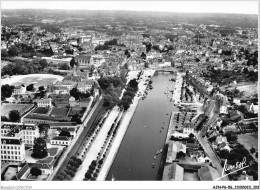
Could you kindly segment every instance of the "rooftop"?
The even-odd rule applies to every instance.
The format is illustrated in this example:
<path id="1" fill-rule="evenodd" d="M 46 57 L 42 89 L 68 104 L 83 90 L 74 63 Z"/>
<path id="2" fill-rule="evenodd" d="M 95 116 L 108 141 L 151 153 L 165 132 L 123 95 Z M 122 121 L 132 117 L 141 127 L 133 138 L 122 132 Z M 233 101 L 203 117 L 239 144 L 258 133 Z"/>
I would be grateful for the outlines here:
<path id="1" fill-rule="evenodd" d="M 77 125 L 77 123 L 73 122 L 59 122 L 57 123 L 50 123 L 50 126 L 51 128 L 56 127 L 76 127 Z"/>
<path id="2" fill-rule="evenodd" d="M 213 168 L 210 166 L 205 166 L 198 170 L 198 174 L 200 181 L 213 181 L 218 178 L 220 177 L 220 176 L 217 170 Z"/>
<path id="3" fill-rule="evenodd" d="M 167 165 L 164 167 L 163 178 L 162 180 L 164 181 L 168 181 L 172 180 L 177 181 L 183 181 L 184 172 L 184 168 L 175 163 L 173 163 L 168 165 Z"/>
<path id="4" fill-rule="evenodd" d="M 71 139 L 69 137 L 63 136 L 56 136 L 51 139 L 52 140 L 57 140 L 64 141 L 68 141 Z"/>
<path id="5" fill-rule="evenodd" d="M 5 137 L 1 137 L 1 144 L 16 145 L 21 145 L 22 144 L 22 140 L 19 138 L 15 138 Z"/>

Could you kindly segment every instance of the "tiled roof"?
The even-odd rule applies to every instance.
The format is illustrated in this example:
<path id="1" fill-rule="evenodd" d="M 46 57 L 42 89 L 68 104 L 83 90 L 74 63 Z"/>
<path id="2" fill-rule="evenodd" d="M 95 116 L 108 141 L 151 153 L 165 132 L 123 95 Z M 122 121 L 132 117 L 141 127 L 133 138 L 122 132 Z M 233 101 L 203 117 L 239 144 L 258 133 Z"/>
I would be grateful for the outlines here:
<path id="1" fill-rule="evenodd" d="M 68 141 L 71 139 L 65 136 L 55 136 L 57 137 L 54 137 L 50 140 L 55 140 Z"/>
<path id="2" fill-rule="evenodd" d="M 162 180 L 165 181 L 173 180 L 176 181 L 183 181 L 184 168 L 175 163 L 173 163 L 168 165 L 167 165 L 164 167 L 163 178 Z"/>
<path id="3" fill-rule="evenodd" d="M 203 181 L 213 181 L 218 178 L 220 177 L 220 176 L 217 170 L 213 168 L 210 166 L 205 166 L 198 170 L 198 175 L 200 180 Z"/>
<path id="4" fill-rule="evenodd" d="M 175 160 L 177 155 L 178 149 L 177 145 L 174 141 L 170 141 L 168 147 L 166 162 L 170 163 Z"/>
<path id="5" fill-rule="evenodd" d="M 70 127 L 65 127 L 61 128 L 57 127 L 53 127 L 52 129 L 56 129 L 58 131 L 64 131 L 73 132 L 77 129 L 76 128 Z"/>
<path id="6" fill-rule="evenodd" d="M 192 123 L 185 123 L 183 126 L 183 128 L 195 128 L 194 124 Z"/>
<path id="7" fill-rule="evenodd" d="M 79 59 L 90 60 L 91 56 L 87 55 L 78 55 L 74 57 L 76 58 L 74 59 Z"/>
<path id="8" fill-rule="evenodd" d="M 18 172 L 16 176 L 17 176 L 18 179 L 22 179 L 21 178 L 29 168 L 29 167 L 28 163 L 23 163 L 19 166 L 22 167 L 19 172 Z"/>
<path id="9" fill-rule="evenodd" d="M 9 138 L 1 137 L 1 144 L 5 144 L 12 145 L 13 144 L 14 145 L 18 145 L 22 144 L 22 140 L 19 138 Z"/>
<path id="10" fill-rule="evenodd" d="M 54 86 L 54 90 L 67 90 L 69 89 L 65 86 Z"/>
<path id="11" fill-rule="evenodd" d="M 43 120 L 58 121 L 63 120 L 67 121 L 71 121 L 71 118 L 69 117 L 62 117 L 56 118 L 58 117 L 52 117 L 44 115 L 32 114 L 30 114 L 26 116 L 23 118 L 30 119 L 34 119 Z"/>
<path id="12" fill-rule="evenodd" d="M 38 99 L 34 101 L 37 103 L 48 103 L 52 100 L 48 99 Z"/>
<path id="13" fill-rule="evenodd" d="M 52 128 L 53 127 L 69 127 L 67 126 L 71 127 L 73 126 L 73 127 L 77 126 L 77 123 L 73 122 L 60 122 L 58 123 L 50 123 L 50 127 Z"/>

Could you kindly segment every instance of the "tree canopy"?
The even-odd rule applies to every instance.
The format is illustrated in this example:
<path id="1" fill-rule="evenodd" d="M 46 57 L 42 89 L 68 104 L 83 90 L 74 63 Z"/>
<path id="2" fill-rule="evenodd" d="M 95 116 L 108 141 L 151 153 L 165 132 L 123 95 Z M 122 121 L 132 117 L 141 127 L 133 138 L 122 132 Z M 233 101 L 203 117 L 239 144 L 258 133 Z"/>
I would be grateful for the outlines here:
<path id="1" fill-rule="evenodd" d="M 31 91 L 31 92 L 35 90 L 34 85 L 35 84 L 28 84 L 30 85 L 26 86 L 26 91 Z"/>
<path id="2" fill-rule="evenodd" d="M 74 68 L 75 65 L 77 68 L 78 64 L 77 62 L 76 62 L 74 57 L 73 57 L 70 62 L 70 67 Z"/>
<path id="3" fill-rule="evenodd" d="M 35 158 L 43 158 L 47 156 L 48 154 L 47 150 L 47 146 L 46 141 L 42 138 L 40 137 L 36 139 L 33 146 L 33 152 L 31 156 Z"/>
<path id="4" fill-rule="evenodd" d="M 5 100 L 3 99 L 8 98 L 12 95 L 14 88 L 14 86 L 10 86 L 7 84 L 3 85 L 1 87 L 1 100 Z"/>
<path id="5" fill-rule="evenodd" d="M 43 86 L 39 86 L 38 89 L 40 91 L 44 91 L 45 89 L 45 87 Z"/>
<path id="6" fill-rule="evenodd" d="M 11 46 L 8 51 L 8 55 L 11 56 L 18 56 L 19 51 L 17 47 L 15 46 Z"/>
<path id="7" fill-rule="evenodd" d="M 78 113 L 76 113 L 76 114 L 72 116 L 71 121 L 72 122 L 76 122 L 77 124 L 81 124 L 82 122 L 80 118 L 79 117 Z"/>
<path id="8" fill-rule="evenodd" d="M 227 140 L 228 142 L 231 141 L 237 141 L 237 136 L 233 131 L 229 131 L 225 133 L 226 138 L 227 136 Z"/>
<path id="9" fill-rule="evenodd" d="M 37 177 L 38 176 L 42 174 L 42 172 L 39 168 L 35 167 L 32 167 L 30 171 L 30 174 Z"/>
<path id="10" fill-rule="evenodd" d="M 61 136 L 71 137 L 70 133 L 67 131 L 60 131 L 62 132 L 58 135 Z"/>
<path id="11" fill-rule="evenodd" d="M 19 122 L 20 118 L 21 118 L 20 113 L 18 110 L 11 110 L 9 113 L 9 120 L 12 122 Z"/>

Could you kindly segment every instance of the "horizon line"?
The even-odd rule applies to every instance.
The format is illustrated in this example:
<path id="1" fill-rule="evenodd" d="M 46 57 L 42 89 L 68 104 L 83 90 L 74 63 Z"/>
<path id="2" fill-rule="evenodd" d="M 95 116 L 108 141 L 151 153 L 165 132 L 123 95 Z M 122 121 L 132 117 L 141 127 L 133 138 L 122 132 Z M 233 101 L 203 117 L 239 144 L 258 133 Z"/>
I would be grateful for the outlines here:
<path id="1" fill-rule="evenodd" d="M 190 14 L 229 14 L 246 15 L 253 15 L 258 16 L 259 13 L 239 13 L 221 12 L 176 12 L 153 10 L 115 10 L 97 9 L 79 9 L 55 8 L 13 8 L 3 8 L 0 10 L 62 10 L 79 11 L 86 11 L 84 10 L 93 11 L 107 11 L 124 12 L 152 12 L 167 13 Z"/>

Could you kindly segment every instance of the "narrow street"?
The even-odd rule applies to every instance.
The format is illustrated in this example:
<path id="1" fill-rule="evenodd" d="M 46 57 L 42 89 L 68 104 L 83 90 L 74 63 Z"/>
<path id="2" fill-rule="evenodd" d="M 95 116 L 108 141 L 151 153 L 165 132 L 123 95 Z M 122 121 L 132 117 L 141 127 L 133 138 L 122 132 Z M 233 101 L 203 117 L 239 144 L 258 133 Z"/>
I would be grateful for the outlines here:
<path id="1" fill-rule="evenodd" d="M 210 158 L 213 165 L 218 171 L 221 177 L 222 175 L 223 169 L 221 165 L 220 161 L 217 156 L 215 152 L 211 147 L 209 144 L 209 143 L 203 136 L 205 133 L 209 125 L 215 121 L 218 117 L 219 107 L 216 101 L 210 105 L 211 109 L 210 108 L 209 119 L 207 123 L 206 123 L 200 132 L 199 131 L 197 137 L 200 144 L 201 144 L 208 156 Z M 228 177 L 222 177 L 224 178 L 220 179 L 222 181 L 229 181 Z"/>
<path id="2" fill-rule="evenodd" d="M 198 137 L 199 142 L 202 146 L 204 150 L 207 154 L 210 159 L 212 164 L 213 164 L 213 168 L 214 166 L 218 171 L 221 177 L 222 175 L 223 169 L 220 162 L 215 153 L 210 146 L 207 140 L 204 139 L 200 133 L 199 131 L 197 138 Z M 228 181 L 230 180 L 226 177 L 221 178 L 223 179 L 219 179 L 222 181 Z"/>

